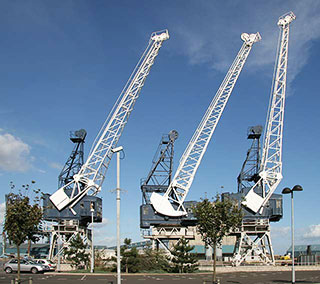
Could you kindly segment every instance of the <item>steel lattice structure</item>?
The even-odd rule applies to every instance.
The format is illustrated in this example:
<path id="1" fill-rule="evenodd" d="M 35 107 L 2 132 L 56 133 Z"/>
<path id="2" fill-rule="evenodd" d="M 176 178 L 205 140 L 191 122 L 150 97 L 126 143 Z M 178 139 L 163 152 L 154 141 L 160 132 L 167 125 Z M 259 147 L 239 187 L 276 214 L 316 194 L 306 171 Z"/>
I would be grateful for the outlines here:
<path id="1" fill-rule="evenodd" d="M 173 159 L 174 151 L 174 143 L 178 137 L 178 132 L 175 130 L 173 130 L 168 133 L 170 134 L 163 135 L 160 142 L 157 150 L 153 160 L 151 169 L 147 177 L 141 183 L 141 189 L 143 196 L 143 200 L 146 204 L 150 204 L 150 197 L 152 192 L 165 193 L 168 187 L 171 182 L 172 176 Z"/>
<path id="2" fill-rule="evenodd" d="M 87 134 L 86 130 L 82 129 L 79 130 L 74 132 L 70 132 L 70 139 L 75 145 L 72 151 L 61 172 L 58 177 L 58 186 L 59 188 L 64 186 L 70 182 L 73 178 L 74 174 L 78 173 L 84 163 L 84 148 L 85 138 Z"/>
<path id="3" fill-rule="evenodd" d="M 259 33 L 249 35 L 245 33 L 240 36 L 244 42 L 240 50 L 232 64 L 228 72 L 200 123 L 188 145 L 180 161 L 180 163 L 175 175 L 166 192 L 163 196 L 153 192 L 150 199 L 155 210 L 159 213 L 169 216 L 182 216 L 187 214 L 183 204 L 192 183 L 197 170 L 211 138 L 217 125 L 228 100 L 243 67 L 254 43 L 262 39 Z"/>
<path id="4" fill-rule="evenodd" d="M 106 172 L 113 154 L 112 150 L 117 144 L 119 139 L 131 113 L 142 88 L 163 42 L 169 38 L 168 30 L 157 32 L 152 34 L 148 45 L 146 49 L 125 86 L 111 112 L 100 131 L 94 143 L 91 151 L 87 160 L 80 170 L 78 174 L 74 175 L 73 180 L 65 186 L 57 191 L 49 198 L 59 211 L 68 206 L 71 210 L 74 205 L 87 194 L 96 195 L 101 189 L 102 184 L 105 178 Z M 65 188 L 72 186 L 72 191 L 70 196 L 65 192 Z"/>
<path id="5" fill-rule="evenodd" d="M 292 11 L 279 18 L 278 25 L 280 29 L 280 35 L 276 62 L 275 65 L 275 73 L 273 78 L 273 82 L 271 90 L 272 97 L 270 103 L 267 121 L 267 127 L 265 137 L 260 170 L 260 179 L 248 193 L 243 204 L 252 211 L 257 213 L 264 207 L 282 179 L 282 144 L 283 132 L 284 112 L 286 88 L 287 67 L 288 59 L 289 28 L 292 21 L 296 18 Z M 255 187 L 262 183 L 263 188 L 261 196 L 254 191 Z"/>
<path id="6" fill-rule="evenodd" d="M 259 179 L 259 173 L 261 161 L 260 152 L 261 148 L 260 143 L 260 139 L 262 132 L 262 126 L 258 125 L 257 126 L 253 126 L 248 129 L 247 139 L 253 140 L 250 148 L 247 152 L 246 158 L 242 166 L 239 176 L 237 177 L 238 187 L 238 192 L 244 192 L 245 189 L 249 187 L 251 188 Z"/>

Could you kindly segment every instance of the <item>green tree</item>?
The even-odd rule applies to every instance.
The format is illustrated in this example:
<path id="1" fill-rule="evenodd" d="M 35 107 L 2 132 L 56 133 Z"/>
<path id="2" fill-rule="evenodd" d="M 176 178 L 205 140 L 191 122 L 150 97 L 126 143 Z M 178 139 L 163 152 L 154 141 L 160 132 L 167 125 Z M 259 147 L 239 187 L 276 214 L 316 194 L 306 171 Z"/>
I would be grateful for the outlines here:
<path id="1" fill-rule="evenodd" d="M 216 249 L 217 245 L 221 245 L 223 238 L 231 232 L 240 226 L 242 221 L 243 215 L 239 202 L 229 199 L 221 200 L 220 195 L 217 195 L 213 202 L 210 202 L 207 198 L 197 204 L 193 209 L 193 213 L 197 219 L 197 229 L 201 235 L 203 240 L 207 246 L 211 246 L 214 250 L 213 275 L 213 282 L 216 283 Z"/>
<path id="2" fill-rule="evenodd" d="M 128 238 L 124 238 L 124 244 L 125 245 L 121 246 L 120 252 L 122 257 L 121 260 L 121 269 L 127 273 L 135 273 L 139 271 L 140 258 L 138 253 L 137 248 L 134 247 L 130 249 L 131 241 L 132 240 Z"/>
<path id="3" fill-rule="evenodd" d="M 194 249 L 194 246 L 189 245 L 189 240 L 184 239 L 186 238 L 181 238 L 173 247 L 171 250 L 171 254 L 173 255 L 172 262 L 173 266 L 172 268 L 172 272 L 186 273 L 190 273 L 195 271 L 196 270 L 198 266 L 197 259 L 195 254 L 190 252 Z"/>
<path id="4" fill-rule="evenodd" d="M 94 254 L 94 265 L 95 271 L 103 270 L 107 270 L 106 265 L 107 261 L 103 259 L 103 251 L 105 250 L 102 251 L 98 249 L 95 249 Z"/>
<path id="5" fill-rule="evenodd" d="M 168 259 L 168 258 L 163 251 L 159 250 L 154 250 L 149 247 L 145 248 L 142 255 L 140 255 L 140 271 L 145 271 L 162 272 L 166 272 L 170 271 L 170 263 Z"/>
<path id="6" fill-rule="evenodd" d="M 120 246 L 121 264 L 121 270 L 122 272 L 131 273 L 135 273 L 139 271 L 140 269 L 141 257 L 139 253 L 138 252 L 137 248 L 134 247 L 130 248 L 131 244 L 131 239 L 127 238 L 124 239 L 124 245 Z M 112 257 L 111 259 L 114 263 L 112 270 L 113 272 L 117 271 L 117 259 L 116 257 Z"/>
<path id="7" fill-rule="evenodd" d="M 89 254 L 87 251 L 87 247 L 84 243 L 82 238 L 81 238 L 80 234 L 76 234 L 75 237 L 70 240 L 70 244 L 69 247 L 65 248 L 64 251 L 64 255 L 67 260 L 71 262 L 71 266 L 76 268 L 79 269 L 87 268 L 88 267 L 89 259 Z"/>
<path id="8" fill-rule="evenodd" d="M 26 185 L 22 185 L 22 188 L 18 190 L 18 193 L 16 194 L 12 192 L 6 196 L 6 206 L 4 226 L 3 230 L 6 232 L 7 237 L 9 241 L 15 244 L 17 248 L 18 268 L 18 280 L 20 283 L 20 245 L 26 241 L 30 241 L 35 242 L 39 239 L 38 234 L 39 230 L 38 228 L 43 216 L 42 210 L 40 205 L 41 197 L 40 198 L 41 193 L 40 189 L 34 189 L 28 184 Z M 12 191 L 15 190 L 15 186 L 11 181 L 10 186 Z M 28 195 L 35 197 L 31 201 Z M 32 180 L 32 184 L 36 183 Z"/>

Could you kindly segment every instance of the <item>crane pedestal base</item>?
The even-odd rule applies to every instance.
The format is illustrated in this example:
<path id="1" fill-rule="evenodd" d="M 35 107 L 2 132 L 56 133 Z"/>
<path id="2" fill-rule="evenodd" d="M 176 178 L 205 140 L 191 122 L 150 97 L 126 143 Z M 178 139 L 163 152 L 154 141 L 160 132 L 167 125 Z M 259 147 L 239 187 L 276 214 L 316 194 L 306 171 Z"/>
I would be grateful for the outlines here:
<path id="1" fill-rule="evenodd" d="M 170 248 L 170 241 L 176 241 L 182 238 L 182 237 L 186 239 L 193 240 L 195 239 L 196 232 L 196 228 L 194 227 L 168 227 L 162 226 L 164 227 L 158 226 L 160 227 L 151 227 L 150 229 L 142 231 L 143 237 L 146 239 L 152 240 L 152 249 L 156 249 L 156 250 L 160 249 L 160 247 L 164 249 L 169 255 L 171 255 Z"/>
<path id="2" fill-rule="evenodd" d="M 234 256 L 232 260 L 233 265 L 238 266 L 244 261 L 249 262 L 262 262 L 268 265 L 275 265 L 274 255 L 271 241 L 270 230 L 270 224 L 268 219 L 257 219 L 255 220 L 243 220 L 241 228 L 237 231 L 232 233 L 231 235 L 236 236 L 237 239 L 234 251 Z"/>
<path id="3" fill-rule="evenodd" d="M 92 237 L 91 230 L 87 227 L 79 226 L 79 220 L 62 220 L 57 224 L 51 226 L 50 233 L 50 241 L 49 260 L 56 260 L 59 255 L 63 255 L 63 250 L 69 246 L 71 241 L 79 234 L 84 243 L 91 247 L 91 241 Z M 59 249 L 58 247 L 58 239 L 62 243 Z"/>

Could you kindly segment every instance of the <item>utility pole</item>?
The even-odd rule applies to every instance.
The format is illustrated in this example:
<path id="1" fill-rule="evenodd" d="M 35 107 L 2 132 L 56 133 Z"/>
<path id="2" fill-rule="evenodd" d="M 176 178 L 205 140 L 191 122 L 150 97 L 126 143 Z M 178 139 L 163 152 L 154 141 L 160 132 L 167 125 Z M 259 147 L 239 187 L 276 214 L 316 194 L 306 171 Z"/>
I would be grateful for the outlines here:
<path id="1" fill-rule="evenodd" d="M 302 186 L 298 185 L 296 185 L 291 189 L 287 187 L 282 190 L 282 194 L 291 194 L 291 238 L 292 246 L 291 244 L 292 256 L 292 284 L 295 284 L 295 256 L 294 237 L 294 209 L 293 192 L 296 191 L 303 191 L 303 190 Z"/>
<path id="2" fill-rule="evenodd" d="M 59 243 L 60 239 L 60 220 L 58 220 L 58 236 L 57 240 L 58 252 L 58 266 L 57 264 L 58 272 L 62 271 L 61 270 L 61 265 L 60 250 L 60 241 Z"/>
<path id="3" fill-rule="evenodd" d="M 117 186 L 116 190 L 117 194 L 116 200 L 117 206 L 117 284 L 121 284 L 121 275 L 120 248 L 120 152 L 123 151 L 123 147 L 121 146 L 118 147 L 113 149 L 112 148 L 112 152 L 117 154 Z"/>

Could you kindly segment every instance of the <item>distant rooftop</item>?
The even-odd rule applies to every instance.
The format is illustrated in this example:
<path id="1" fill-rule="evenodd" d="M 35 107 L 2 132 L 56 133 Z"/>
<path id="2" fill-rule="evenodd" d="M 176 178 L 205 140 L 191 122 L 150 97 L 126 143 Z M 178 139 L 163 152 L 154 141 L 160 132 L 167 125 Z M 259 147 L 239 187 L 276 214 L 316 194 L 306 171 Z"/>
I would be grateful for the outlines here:
<path id="1" fill-rule="evenodd" d="M 308 248 L 308 246 L 310 246 L 310 249 L 312 253 L 320 253 L 320 244 L 312 244 L 312 245 L 295 245 L 294 248 L 295 253 L 306 253 Z M 292 247 L 290 246 L 287 251 L 287 255 L 289 253 L 292 253 Z"/>

